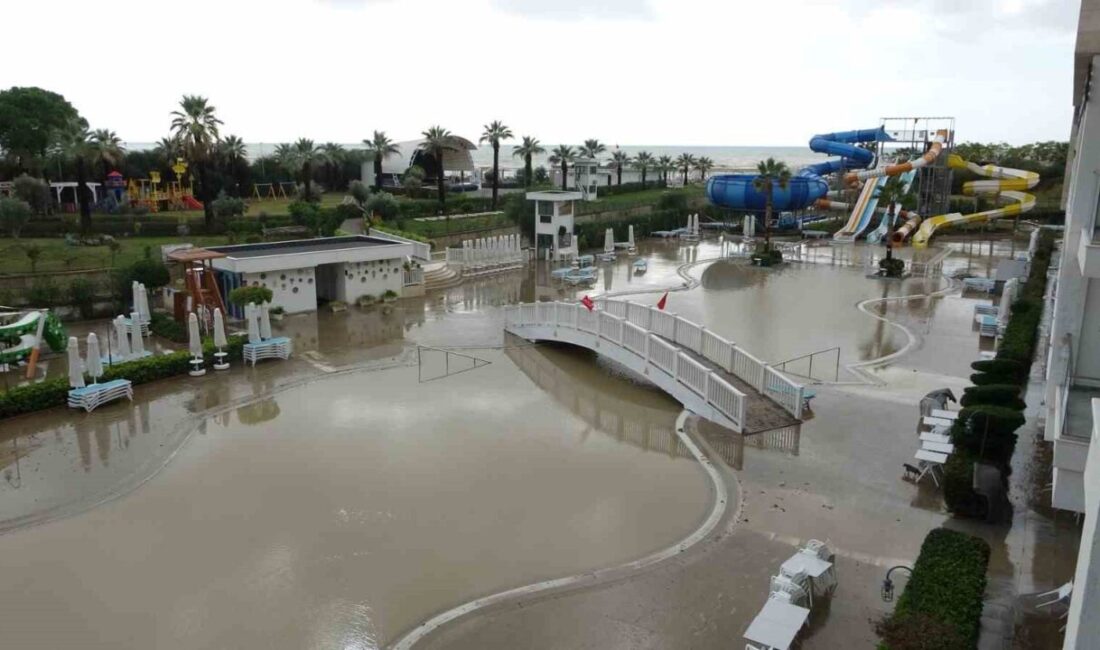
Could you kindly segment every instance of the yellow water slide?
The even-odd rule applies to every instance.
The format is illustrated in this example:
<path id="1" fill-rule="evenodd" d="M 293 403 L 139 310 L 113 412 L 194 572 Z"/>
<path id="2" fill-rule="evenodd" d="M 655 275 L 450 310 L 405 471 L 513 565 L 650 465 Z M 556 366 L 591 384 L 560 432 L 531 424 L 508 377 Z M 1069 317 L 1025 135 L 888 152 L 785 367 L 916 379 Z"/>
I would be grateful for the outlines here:
<path id="1" fill-rule="evenodd" d="M 991 165 L 980 165 L 967 161 L 955 154 L 949 154 L 948 165 L 953 169 L 966 169 L 991 180 L 967 181 L 963 186 L 963 193 L 967 195 L 993 195 L 1002 200 L 1008 199 L 1012 202 L 995 209 L 969 214 L 953 213 L 931 217 L 922 222 L 913 237 L 912 242 L 914 246 L 921 247 L 927 246 L 929 239 L 938 228 L 965 223 L 972 223 L 1019 215 L 1034 208 L 1036 201 L 1035 196 L 1027 192 L 1038 184 L 1040 176 L 1034 172 Z"/>

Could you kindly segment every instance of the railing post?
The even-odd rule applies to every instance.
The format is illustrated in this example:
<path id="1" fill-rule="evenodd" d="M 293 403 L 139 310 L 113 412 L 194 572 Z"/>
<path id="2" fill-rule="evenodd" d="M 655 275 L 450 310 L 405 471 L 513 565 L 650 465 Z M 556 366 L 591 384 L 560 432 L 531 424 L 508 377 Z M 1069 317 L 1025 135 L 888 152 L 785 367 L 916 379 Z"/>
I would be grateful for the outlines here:
<path id="1" fill-rule="evenodd" d="M 644 339 L 644 359 L 647 371 L 650 363 L 650 338 L 652 335 L 646 329 Z"/>
<path id="2" fill-rule="evenodd" d="M 671 339 L 673 343 L 677 343 L 678 323 L 678 319 L 675 314 L 669 313 L 672 321 L 672 330 Z"/>

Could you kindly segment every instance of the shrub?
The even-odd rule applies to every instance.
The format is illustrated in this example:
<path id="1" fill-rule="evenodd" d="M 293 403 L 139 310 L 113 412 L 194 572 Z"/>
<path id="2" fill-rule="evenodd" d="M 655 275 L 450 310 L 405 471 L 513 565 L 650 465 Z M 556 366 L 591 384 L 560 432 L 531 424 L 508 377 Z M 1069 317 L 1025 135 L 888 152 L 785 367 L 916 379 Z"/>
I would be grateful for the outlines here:
<path id="1" fill-rule="evenodd" d="M 991 385 L 1000 385 L 1016 383 L 1018 381 L 1015 375 L 994 374 L 992 373 L 983 372 L 970 375 L 970 382 L 978 386 Z"/>
<path id="2" fill-rule="evenodd" d="M 47 213 L 51 204 L 50 187 L 45 180 L 32 177 L 24 173 L 14 179 L 13 184 L 13 193 L 16 198 L 26 203 L 35 214 L 43 215 Z"/>
<path id="3" fill-rule="evenodd" d="M 264 302 L 270 302 L 273 297 L 273 293 L 270 288 L 259 286 L 242 286 L 230 291 L 228 298 L 231 303 L 239 306 L 243 306 L 252 303 L 260 304 Z"/>
<path id="4" fill-rule="evenodd" d="M 232 217 L 240 217 L 244 215 L 246 210 L 245 200 L 239 198 L 226 196 L 224 190 L 218 194 L 218 197 L 211 202 L 211 207 L 216 217 L 227 220 Z"/>
<path id="5" fill-rule="evenodd" d="M 760 265 L 766 267 L 777 265 L 783 263 L 783 253 L 777 248 L 768 247 L 753 254 L 752 259 Z"/>
<path id="6" fill-rule="evenodd" d="M 23 228 L 29 220 L 32 214 L 32 210 L 29 204 L 23 200 L 14 198 L 0 197 L 0 226 L 9 233 L 11 237 L 15 238 L 19 237 Z"/>
<path id="7" fill-rule="evenodd" d="M 170 316 L 166 314 L 158 312 L 151 313 L 150 331 L 155 334 L 171 341 L 180 343 L 184 343 L 188 342 L 188 332 L 187 327 Z"/>
<path id="8" fill-rule="evenodd" d="M 127 285 L 135 281 L 144 284 L 147 290 L 151 290 L 165 286 L 170 282 L 170 275 L 168 269 L 161 261 L 156 259 L 147 258 L 136 261 L 125 270 Z"/>
<path id="9" fill-rule="evenodd" d="M 968 517 L 984 518 L 988 510 L 988 504 L 986 498 L 978 494 L 973 488 L 973 475 L 975 458 L 965 450 L 961 449 L 949 456 L 943 467 L 942 487 L 945 503 L 949 511 L 957 515 Z"/>
<path id="10" fill-rule="evenodd" d="M 1025 409 L 1026 405 L 1020 397 L 1020 386 L 1013 384 L 989 384 L 985 385 L 967 387 L 960 401 L 961 406 L 965 407 L 981 405 L 988 405 L 999 406 L 1021 411 Z"/>
<path id="11" fill-rule="evenodd" d="M 678 192 L 666 191 L 658 198 L 657 207 L 660 210 L 686 210 L 688 206 L 688 198 L 684 193 Z"/>
<path id="12" fill-rule="evenodd" d="M 27 293 L 27 300 L 30 305 L 34 307 L 47 307 L 57 305 L 62 302 L 62 294 L 60 289 L 48 276 L 35 279 Z"/>
<path id="13" fill-rule="evenodd" d="M 1014 450 L 1016 439 L 1015 431 L 1025 422 L 1024 414 L 1010 408 L 985 404 L 962 408 L 951 430 L 952 440 L 956 447 L 964 449 L 980 459 L 990 461 L 997 465 L 1006 466 Z"/>
<path id="14" fill-rule="evenodd" d="M 307 201 L 297 200 L 289 204 L 288 208 L 288 212 L 294 225 L 300 225 L 311 226 L 315 223 L 319 211 L 319 207 L 313 203 Z"/>
<path id="15" fill-rule="evenodd" d="M 891 650 L 931 647 L 947 650 L 970 650 L 977 647 L 990 549 L 986 541 L 960 532 L 939 528 L 930 532 L 925 539 L 905 590 L 899 599 L 895 611 L 877 626 L 877 631 Z M 937 642 L 932 646 L 927 645 L 928 639 Z"/>
<path id="16" fill-rule="evenodd" d="M 348 194 L 355 200 L 358 205 L 362 206 L 368 199 L 371 196 L 370 185 L 367 184 L 359 180 L 352 180 L 348 186 Z"/>
<path id="17" fill-rule="evenodd" d="M 664 188 L 667 186 L 661 181 L 656 181 L 652 180 L 652 171 L 651 169 L 644 188 L 641 182 L 630 182 L 619 185 L 601 186 L 598 189 L 598 195 L 602 197 L 607 197 L 633 193 L 649 190 Z"/>
<path id="18" fill-rule="evenodd" d="M 77 278 L 70 283 L 69 287 L 69 291 L 71 303 L 78 308 L 81 318 L 86 319 L 90 319 L 94 316 L 95 286 L 93 282 L 85 278 Z"/>
<path id="19" fill-rule="evenodd" d="M 393 195 L 386 192 L 380 192 L 370 196 L 364 204 L 364 212 L 370 216 L 380 218 L 384 221 L 391 221 L 397 218 L 401 213 L 401 209 L 396 198 Z"/>
<path id="20" fill-rule="evenodd" d="M 982 373 L 987 373 L 995 375 L 1025 377 L 1027 372 L 1027 367 L 1023 364 L 1015 360 L 1003 358 L 999 359 L 993 359 L 976 361 L 971 364 L 971 368 Z"/>
<path id="21" fill-rule="evenodd" d="M 884 276 L 894 278 L 903 276 L 905 264 L 903 260 L 896 258 L 884 258 L 879 261 L 879 266 Z"/>

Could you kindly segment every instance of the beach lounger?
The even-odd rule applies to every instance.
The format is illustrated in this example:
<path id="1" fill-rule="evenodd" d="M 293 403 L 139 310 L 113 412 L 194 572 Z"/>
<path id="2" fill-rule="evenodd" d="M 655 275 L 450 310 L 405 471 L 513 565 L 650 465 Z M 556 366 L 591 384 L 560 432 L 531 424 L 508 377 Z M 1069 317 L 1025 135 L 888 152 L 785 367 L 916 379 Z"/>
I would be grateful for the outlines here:
<path id="1" fill-rule="evenodd" d="M 932 432 L 925 432 L 920 435 L 920 441 L 942 443 L 950 443 L 951 439 L 949 435 Z"/>
<path id="2" fill-rule="evenodd" d="M 257 343 L 246 343 L 243 347 L 243 357 L 246 362 L 252 362 L 253 368 L 258 360 L 273 358 L 288 359 L 292 352 L 293 345 L 291 340 L 287 337 L 276 337 L 261 341 Z"/>
<path id="3" fill-rule="evenodd" d="M 788 650 L 808 619 L 810 610 L 796 605 L 769 598 L 760 612 L 752 621 L 743 636 L 750 643 L 746 645 L 746 650 Z"/>
<path id="4" fill-rule="evenodd" d="M 921 422 L 925 425 L 935 427 L 952 427 L 953 421 L 949 419 L 941 418 L 930 416 L 924 416 Z"/>
<path id="5" fill-rule="evenodd" d="M 958 412 L 939 409 L 935 409 L 930 412 L 931 417 L 940 418 L 955 421 L 958 417 Z"/>
<path id="6" fill-rule="evenodd" d="M 922 441 L 922 449 L 924 450 L 946 454 L 950 455 L 954 450 L 954 445 L 949 442 L 944 442 Z"/>
<path id="7" fill-rule="evenodd" d="M 82 408 L 88 413 L 101 405 L 124 397 L 132 401 L 133 397 L 132 384 L 130 380 L 120 379 L 101 383 L 93 384 L 80 388 L 71 389 L 68 393 L 67 398 L 68 406 L 72 408 Z"/>

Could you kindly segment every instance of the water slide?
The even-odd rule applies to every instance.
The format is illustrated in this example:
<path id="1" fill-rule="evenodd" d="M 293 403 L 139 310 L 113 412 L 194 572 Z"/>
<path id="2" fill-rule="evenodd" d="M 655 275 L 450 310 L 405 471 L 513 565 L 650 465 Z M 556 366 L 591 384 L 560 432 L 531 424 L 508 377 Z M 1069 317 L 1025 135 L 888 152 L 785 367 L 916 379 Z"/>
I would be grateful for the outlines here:
<path id="1" fill-rule="evenodd" d="M 863 189 L 847 224 L 841 230 L 834 234 L 834 240 L 844 242 L 853 241 L 867 228 L 876 210 L 878 201 L 876 197 L 877 191 L 885 182 L 884 178 L 913 173 L 917 170 L 934 162 L 939 156 L 949 133 L 945 129 L 936 133 L 928 150 L 916 159 L 879 168 L 847 173 L 844 177 L 845 184 L 851 188 L 858 187 L 862 181 Z"/>
<path id="2" fill-rule="evenodd" d="M 877 228 L 867 234 L 866 239 L 869 243 L 875 244 L 881 242 L 886 235 L 889 229 L 889 206 L 885 206 L 878 212 L 883 212 L 883 216 Z M 911 170 L 900 175 L 904 184 L 905 192 L 909 192 L 915 179 L 917 174 L 917 170 Z M 901 219 L 902 217 L 900 212 L 895 214 L 895 220 Z M 910 217 L 910 212 L 905 214 Z M 889 178 L 885 176 L 881 178 Z M 878 201 L 876 198 L 876 205 Z"/>
<path id="3" fill-rule="evenodd" d="M 805 167 L 790 178 L 786 188 L 773 187 L 773 211 L 798 210 L 808 207 L 829 194 L 828 184 L 822 176 L 846 170 L 872 167 L 875 161 L 875 155 L 873 151 L 859 147 L 856 143 L 891 141 L 890 137 L 883 127 L 815 135 L 810 141 L 809 146 L 812 151 L 841 157 Z M 766 194 L 755 187 L 756 174 L 720 174 L 708 178 L 706 186 L 706 196 L 711 203 L 724 207 L 743 210 L 764 210 L 766 206 Z"/>
<path id="4" fill-rule="evenodd" d="M 953 169 L 966 169 L 976 174 L 992 180 L 967 181 L 963 185 L 963 193 L 970 196 L 981 195 L 994 195 L 1001 199 L 1009 199 L 1013 202 L 998 208 L 970 214 L 953 213 L 931 217 L 923 221 L 913 236 L 912 243 L 919 247 L 927 246 L 929 240 L 935 231 L 940 228 L 965 223 L 975 223 L 1004 217 L 1015 216 L 1034 208 L 1036 201 L 1035 196 L 1025 191 L 1035 187 L 1041 179 L 1037 173 L 1025 170 L 1007 168 L 994 165 L 979 165 L 967 161 L 957 155 L 951 154 L 948 159 L 948 165 Z"/>
<path id="5" fill-rule="evenodd" d="M 52 312 L 31 311 L 25 314 L 19 319 L 11 323 L 0 325 L 0 337 L 7 339 L 17 339 L 18 343 L 0 350 L 0 363 L 13 363 L 28 357 L 38 344 L 38 330 L 41 318 L 45 318 L 43 325 L 43 338 L 54 352 L 60 352 L 65 350 L 67 342 L 66 332 L 59 320 Z"/>

